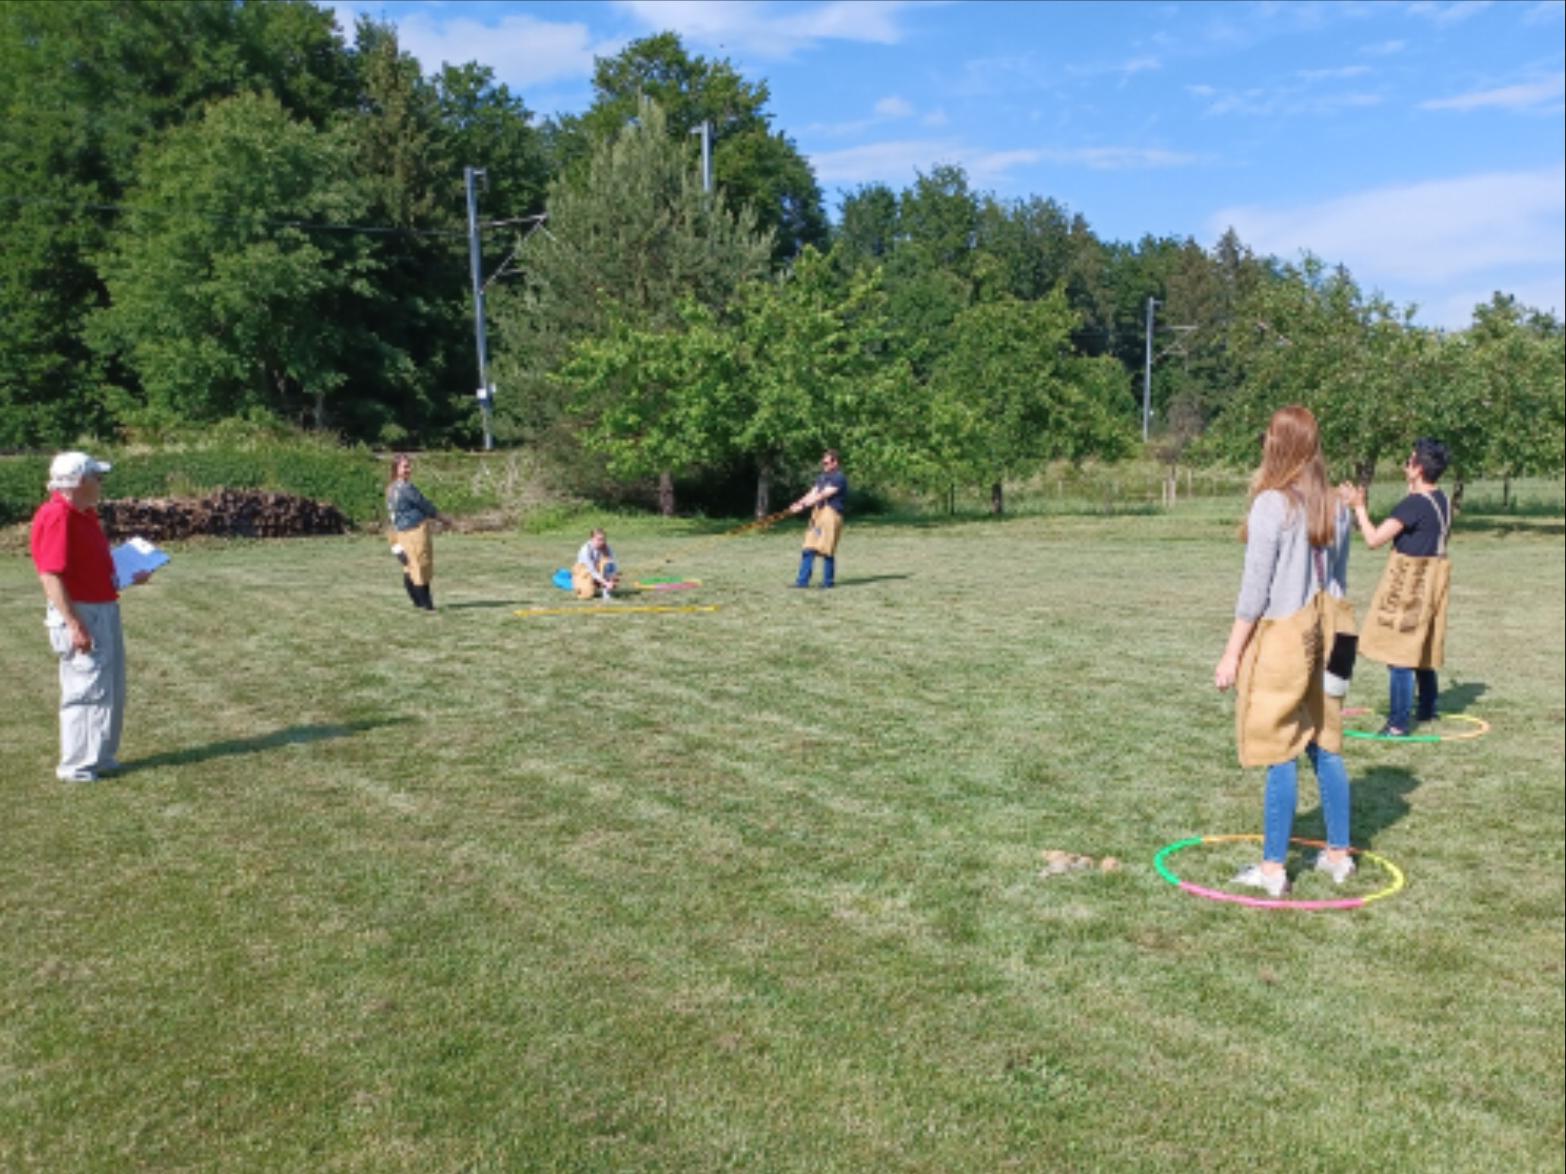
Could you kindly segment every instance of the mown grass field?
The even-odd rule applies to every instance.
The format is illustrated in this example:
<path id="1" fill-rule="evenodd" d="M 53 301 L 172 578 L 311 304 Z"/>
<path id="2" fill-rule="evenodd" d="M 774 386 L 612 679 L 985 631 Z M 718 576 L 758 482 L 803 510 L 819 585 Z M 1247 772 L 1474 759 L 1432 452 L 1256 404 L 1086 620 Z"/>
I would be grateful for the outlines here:
<path id="1" fill-rule="evenodd" d="M 931 524 L 850 522 L 835 592 L 790 592 L 799 524 L 726 542 L 650 522 L 610 536 L 630 570 L 700 576 L 701 591 L 623 601 L 718 604 L 717 613 L 517 618 L 514 609 L 567 603 L 548 583 L 583 535 L 442 534 L 434 616 L 415 614 L 377 537 L 194 546 L 125 602 L 132 696 L 123 776 L 89 787 L 54 782 L 55 686 L 31 564 L 13 552 L 0 561 L 0 802 L 0 1169 L 438 1170 L 1561 1169 L 1563 1164 L 1563 541 L 1559 522 L 1459 528 L 1445 706 L 1491 722 L 1487 739 L 1435 746 L 1350 744 L 1355 841 L 1403 867 L 1407 890 L 1354 913 L 1263 913 L 1201 901 L 1165 885 L 1151 863 L 1161 845 L 1189 835 L 1259 832 L 1261 776 L 1234 763 L 1231 702 L 1210 684 L 1238 585 L 1237 500 L 1154 515 Z M 1181 875 L 1219 884 L 1250 852 L 1245 845 L 1182 852 Z M 1118 858 L 1122 868 L 1044 875 L 1049 850 Z M 1366 604 L 1383 558 L 1356 548 L 1351 595 Z M 1384 705 L 1385 673 L 1362 664 L 1351 702 Z M 1304 783 L 1298 836 L 1321 834 L 1313 786 Z M 1328 896 L 1331 882 L 1306 873 L 1296 895 Z M 1372 892 L 1384 879 L 1368 868 L 1349 891 Z"/>

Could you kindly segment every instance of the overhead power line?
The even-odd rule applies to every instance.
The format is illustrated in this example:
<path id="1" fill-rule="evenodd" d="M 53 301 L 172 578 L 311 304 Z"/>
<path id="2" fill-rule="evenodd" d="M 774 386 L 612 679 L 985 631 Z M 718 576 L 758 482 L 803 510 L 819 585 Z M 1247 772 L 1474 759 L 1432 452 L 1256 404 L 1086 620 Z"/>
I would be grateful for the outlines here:
<path id="1" fill-rule="evenodd" d="M 78 212 L 150 215 L 199 219 L 211 223 L 293 229 L 307 231 L 419 237 L 462 238 L 468 235 L 463 228 L 439 229 L 331 223 L 291 219 L 264 218 L 259 220 L 214 214 L 183 208 L 175 209 L 113 203 L 63 200 L 45 197 L 0 196 L 0 203 L 21 206 L 37 206 L 63 208 Z M 482 222 L 481 227 L 498 227 L 527 222 L 535 217 L 516 217 Z"/>

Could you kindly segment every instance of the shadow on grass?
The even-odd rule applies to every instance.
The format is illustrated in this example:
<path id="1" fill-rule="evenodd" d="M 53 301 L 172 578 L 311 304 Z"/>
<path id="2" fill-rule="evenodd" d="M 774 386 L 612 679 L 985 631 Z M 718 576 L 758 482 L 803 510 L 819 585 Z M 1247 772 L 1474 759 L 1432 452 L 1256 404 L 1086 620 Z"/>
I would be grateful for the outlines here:
<path id="1" fill-rule="evenodd" d="M 863 576 L 839 577 L 835 579 L 835 588 L 863 586 L 886 581 L 905 580 L 912 578 L 911 574 L 901 573 Z"/>
<path id="2" fill-rule="evenodd" d="M 512 608 L 523 606 L 522 601 L 487 600 L 438 604 L 439 610 L 450 611 L 503 608 Z"/>
<path id="3" fill-rule="evenodd" d="M 1559 518 L 1537 520 L 1523 516 L 1500 515 L 1494 516 L 1473 516 L 1465 514 L 1460 525 L 1454 528 L 1463 533 L 1481 533 L 1508 536 L 1519 534 L 1549 536 L 1566 535 L 1566 521 Z"/>
<path id="4" fill-rule="evenodd" d="M 1379 834 L 1401 821 L 1410 811 L 1409 795 L 1420 786 L 1421 779 L 1402 767 L 1378 766 L 1359 772 L 1351 772 L 1351 842 L 1358 847 L 1373 847 Z M 1316 839 L 1325 839 L 1325 831 L 1320 807 L 1300 817 L 1302 829 L 1294 834 Z"/>
<path id="5" fill-rule="evenodd" d="M 187 765 L 224 757 L 252 754 L 291 745 L 298 745 L 352 736 L 370 730 L 399 723 L 401 718 L 377 718 L 341 723 L 329 723 L 292 726 L 255 737 L 220 741 L 124 762 L 119 773 L 122 776 L 158 767 Z"/>
<path id="6" fill-rule="evenodd" d="M 1463 713 L 1488 691 L 1485 682 L 1466 682 L 1454 684 L 1440 691 L 1437 706 L 1437 714 L 1456 714 Z"/>
<path id="7" fill-rule="evenodd" d="M 1487 683 L 1479 681 L 1467 681 L 1460 683 L 1455 682 L 1440 688 L 1437 705 L 1438 714 L 1454 715 L 1464 713 L 1488 691 Z M 1374 706 L 1367 710 L 1374 715 L 1371 725 L 1386 714 L 1386 698 L 1384 697 Z M 1361 716 L 1360 721 L 1366 720 Z"/>

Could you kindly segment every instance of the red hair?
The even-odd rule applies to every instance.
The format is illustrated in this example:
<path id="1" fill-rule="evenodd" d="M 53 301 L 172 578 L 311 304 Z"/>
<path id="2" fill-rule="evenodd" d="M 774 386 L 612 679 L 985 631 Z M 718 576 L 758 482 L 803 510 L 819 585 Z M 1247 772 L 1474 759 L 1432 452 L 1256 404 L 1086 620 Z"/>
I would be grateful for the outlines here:
<path id="1" fill-rule="evenodd" d="M 1333 510 L 1317 420 L 1308 409 L 1300 405 L 1289 405 L 1274 412 L 1264 436 L 1262 462 L 1251 480 L 1250 501 L 1267 490 L 1279 490 L 1288 497 L 1291 510 L 1296 507 L 1303 509 L 1311 545 L 1319 548 L 1331 543 L 1333 536 Z M 1243 541 L 1248 536 L 1248 524 L 1242 523 L 1240 534 Z"/>

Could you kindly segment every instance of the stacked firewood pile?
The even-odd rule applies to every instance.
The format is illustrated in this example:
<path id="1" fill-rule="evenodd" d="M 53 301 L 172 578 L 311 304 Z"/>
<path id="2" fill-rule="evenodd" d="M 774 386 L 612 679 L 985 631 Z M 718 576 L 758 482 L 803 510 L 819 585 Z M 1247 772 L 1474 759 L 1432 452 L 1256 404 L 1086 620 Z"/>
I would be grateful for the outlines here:
<path id="1" fill-rule="evenodd" d="M 202 535 L 262 538 L 287 537 L 346 533 L 350 522 L 334 505 L 271 491 L 223 489 L 202 499 L 159 499 L 104 501 L 97 508 L 106 534 L 114 541 L 135 535 L 157 542 Z"/>

